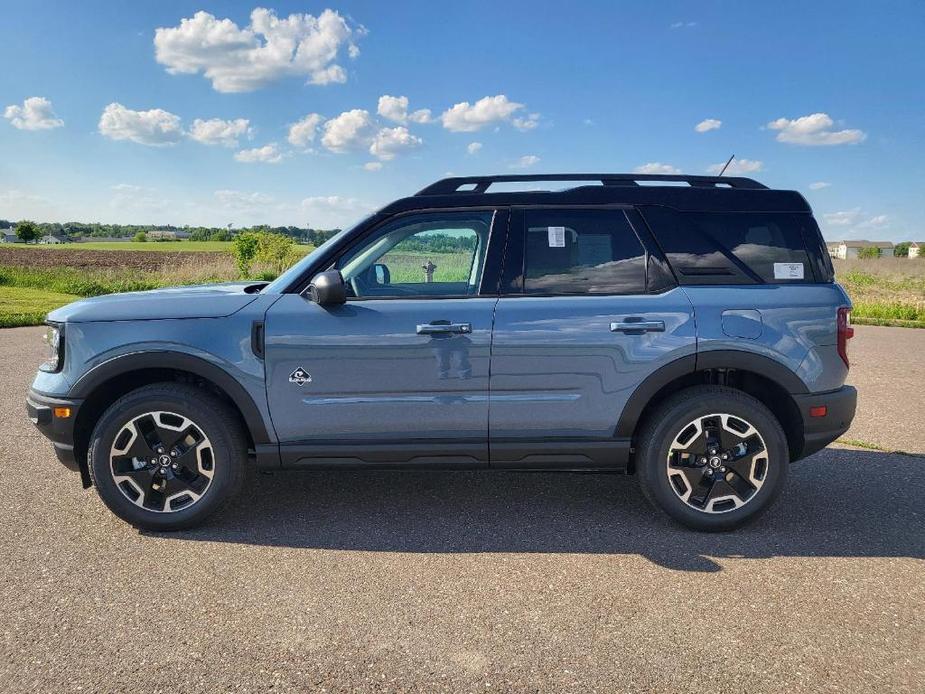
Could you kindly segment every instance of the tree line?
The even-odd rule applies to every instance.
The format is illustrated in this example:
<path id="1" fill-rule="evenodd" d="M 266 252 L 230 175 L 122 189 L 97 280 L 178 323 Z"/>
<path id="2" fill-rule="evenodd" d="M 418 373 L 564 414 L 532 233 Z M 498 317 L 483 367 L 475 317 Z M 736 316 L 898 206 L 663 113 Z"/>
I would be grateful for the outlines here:
<path id="1" fill-rule="evenodd" d="M 319 245 L 338 233 L 340 229 L 315 229 L 308 227 L 258 225 L 236 229 L 221 227 L 158 225 L 111 224 L 74 222 L 34 222 L 27 220 L 16 222 L 0 218 L 0 228 L 13 227 L 21 239 L 28 242 L 38 239 L 46 235 L 66 236 L 74 239 L 111 238 L 135 238 L 151 230 L 182 232 L 188 233 L 191 240 L 200 241 L 231 241 L 237 234 L 268 232 L 288 237 L 297 242 Z"/>

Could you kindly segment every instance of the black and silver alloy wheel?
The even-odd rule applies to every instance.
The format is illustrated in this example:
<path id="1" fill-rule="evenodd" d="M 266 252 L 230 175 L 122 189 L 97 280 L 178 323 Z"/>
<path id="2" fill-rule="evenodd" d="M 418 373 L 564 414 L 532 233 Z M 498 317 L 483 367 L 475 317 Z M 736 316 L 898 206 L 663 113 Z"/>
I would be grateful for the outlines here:
<path id="1" fill-rule="evenodd" d="M 700 530 L 713 531 L 732 529 L 756 517 L 774 501 L 785 483 L 790 463 L 790 453 L 787 438 L 779 421 L 766 405 L 745 392 L 724 386 L 701 385 L 687 388 L 668 397 L 648 415 L 636 438 L 636 469 L 643 493 L 649 501 L 686 526 Z"/>
<path id="2" fill-rule="evenodd" d="M 190 419 L 172 412 L 152 411 L 135 417 L 126 423 L 116 436 L 110 451 L 110 467 L 113 480 L 120 491 L 133 503 L 149 511 L 167 513 L 186 508 L 198 502 L 211 485 L 216 462 L 212 444 L 199 426 Z"/>
<path id="3" fill-rule="evenodd" d="M 740 508 L 754 498 L 764 483 L 768 469 L 768 453 L 764 440 L 754 426 L 742 418 L 726 413 L 717 413 L 699 417 L 683 427 L 671 443 L 667 459 L 666 470 L 671 486 L 680 499 L 691 508 L 707 513 L 724 513 Z"/>
<path id="4" fill-rule="evenodd" d="M 110 405 L 98 420 L 91 436 L 88 454 L 89 471 L 100 498 L 113 513 L 136 527 L 160 531 L 189 528 L 199 524 L 238 492 L 242 484 L 247 460 L 248 446 L 240 416 L 224 399 L 201 387 L 183 383 L 156 383 L 133 390 Z"/>

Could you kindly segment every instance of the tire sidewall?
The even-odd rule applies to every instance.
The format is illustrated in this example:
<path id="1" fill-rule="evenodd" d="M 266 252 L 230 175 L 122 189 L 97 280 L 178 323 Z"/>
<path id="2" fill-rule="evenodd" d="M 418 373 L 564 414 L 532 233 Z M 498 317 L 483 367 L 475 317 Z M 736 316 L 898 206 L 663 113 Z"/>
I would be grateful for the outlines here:
<path id="1" fill-rule="evenodd" d="M 89 466 L 98 494 L 109 509 L 123 520 L 138 527 L 155 530 L 174 530 L 196 525 L 213 512 L 232 494 L 240 480 L 243 451 L 235 450 L 240 444 L 230 432 L 223 403 L 205 393 L 200 395 L 192 389 L 189 398 L 153 388 L 145 388 L 125 396 L 106 411 L 95 427 L 89 449 Z M 128 499 L 118 487 L 111 473 L 110 453 L 114 440 L 123 426 L 136 417 L 154 411 L 172 412 L 187 418 L 200 428 L 212 444 L 214 465 L 212 481 L 202 497 L 189 507 L 166 513 L 143 509 Z"/>
<path id="2" fill-rule="evenodd" d="M 646 469 L 640 471 L 652 501 L 681 523 L 699 530 L 724 530 L 739 526 L 755 518 L 771 504 L 780 492 L 787 477 L 790 462 L 787 441 L 779 422 L 764 405 L 748 395 L 729 389 L 729 393 L 690 393 L 669 403 L 654 417 L 641 462 Z M 763 439 L 768 453 L 768 469 L 763 485 L 749 501 L 739 508 L 725 512 L 713 514 L 691 508 L 675 493 L 666 471 L 667 457 L 671 445 L 684 426 L 701 417 L 714 414 L 727 414 L 743 419 L 756 428 Z"/>

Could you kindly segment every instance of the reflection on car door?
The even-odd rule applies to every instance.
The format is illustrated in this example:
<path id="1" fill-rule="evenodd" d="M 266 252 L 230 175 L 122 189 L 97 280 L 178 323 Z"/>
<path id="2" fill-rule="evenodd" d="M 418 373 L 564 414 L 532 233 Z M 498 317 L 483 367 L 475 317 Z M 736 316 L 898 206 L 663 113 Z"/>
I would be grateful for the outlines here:
<path id="1" fill-rule="evenodd" d="M 647 292 L 647 254 L 623 209 L 530 209 L 513 211 L 502 296 L 496 309 L 492 350 L 490 429 L 492 466 L 556 466 L 621 467 L 628 455 L 629 441 L 616 436 L 615 429 L 623 407 L 639 383 L 660 365 L 696 351 L 692 304 L 679 288 Z"/>
<path id="2" fill-rule="evenodd" d="M 497 283 L 480 294 L 486 249 L 494 236 L 492 211 L 472 213 L 431 213 L 400 218 L 361 240 L 337 261 L 353 295 L 342 306 L 322 307 L 298 295 L 284 295 L 269 309 L 266 320 L 266 366 L 270 412 L 280 441 L 284 464 L 380 464 L 437 463 L 449 465 L 488 465 L 488 386 L 491 333 Z M 436 266 L 428 280 L 427 263 Z"/>

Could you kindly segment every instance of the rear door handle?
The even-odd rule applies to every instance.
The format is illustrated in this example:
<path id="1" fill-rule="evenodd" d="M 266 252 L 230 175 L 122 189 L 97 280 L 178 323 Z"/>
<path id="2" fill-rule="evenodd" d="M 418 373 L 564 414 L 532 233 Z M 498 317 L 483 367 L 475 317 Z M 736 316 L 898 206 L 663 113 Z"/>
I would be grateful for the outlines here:
<path id="1" fill-rule="evenodd" d="M 610 322 L 610 332 L 640 333 L 649 332 L 665 332 L 665 325 L 664 321 L 658 320 L 645 321 L 640 318 L 630 318 L 623 321 Z"/>
<path id="2" fill-rule="evenodd" d="M 455 334 L 468 334 L 472 332 L 472 328 L 470 323 L 453 323 L 436 321 L 428 324 L 418 324 L 416 330 L 417 334 L 421 335 L 444 334 L 450 333 Z"/>

